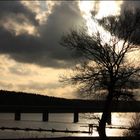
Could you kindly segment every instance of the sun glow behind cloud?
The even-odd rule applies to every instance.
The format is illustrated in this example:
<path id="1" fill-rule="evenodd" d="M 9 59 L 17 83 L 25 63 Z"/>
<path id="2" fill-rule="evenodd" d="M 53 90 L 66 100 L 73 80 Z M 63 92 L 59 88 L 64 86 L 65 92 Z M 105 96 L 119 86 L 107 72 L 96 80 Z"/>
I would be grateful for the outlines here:
<path id="1" fill-rule="evenodd" d="M 94 2 L 95 1 L 79 1 L 79 7 L 81 11 L 81 13 L 83 17 L 86 21 L 86 25 L 88 29 L 89 34 L 92 34 L 92 31 L 95 25 L 95 22 L 93 21 L 91 11 L 93 10 Z"/>
<path id="2" fill-rule="evenodd" d="M 96 16 L 96 18 L 100 18 L 111 15 L 119 15 L 120 11 L 120 5 L 121 5 L 123 1 L 119 1 L 113 0 L 111 1 L 100 1 L 99 3 L 99 7 L 98 12 Z"/>
<path id="3" fill-rule="evenodd" d="M 102 39 L 106 42 L 108 42 L 110 40 L 111 36 L 109 32 L 105 31 L 102 27 L 98 25 L 94 19 L 95 18 L 96 19 L 100 19 L 107 16 L 114 15 L 112 16 L 119 15 L 121 10 L 120 8 L 122 3 L 123 5 L 123 1 L 111 0 L 113 1 L 105 1 L 99 0 L 101 1 L 79 1 L 79 7 L 81 11 L 81 13 L 83 17 L 86 21 L 86 25 L 88 30 L 88 33 L 91 35 L 97 31 L 101 31 L 100 32 L 102 36 Z M 132 52 L 132 54 L 130 54 L 131 59 L 134 59 L 131 61 L 134 61 L 135 57 L 132 56 L 138 56 L 135 58 L 139 58 L 139 51 L 134 51 L 136 52 Z M 91 11 L 95 11 L 97 13 L 94 15 L 92 15 Z M 122 46 L 123 41 L 121 42 L 120 40 L 119 44 L 121 44 L 118 46 Z M 93 18 L 93 16 L 94 16 L 96 17 Z"/>
<path id="4" fill-rule="evenodd" d="M 86 25 L 88 29 L 88 33 L 91 35 L 94 31 L 96 31 L 97 26 L 98 26 L 96 22 L 94 21 L 92 13 L 94 11 L 98 13 L 95 14 L 95 18 L 99 19 L 105 17 L 105 16 L 114 15 L 118 15 L 120 12 L 120 6 L 122 3 L 122 1 L 79 1 L 79 7 L 81 11 L 81 13 L 83 17 L 86 21 Z"/>

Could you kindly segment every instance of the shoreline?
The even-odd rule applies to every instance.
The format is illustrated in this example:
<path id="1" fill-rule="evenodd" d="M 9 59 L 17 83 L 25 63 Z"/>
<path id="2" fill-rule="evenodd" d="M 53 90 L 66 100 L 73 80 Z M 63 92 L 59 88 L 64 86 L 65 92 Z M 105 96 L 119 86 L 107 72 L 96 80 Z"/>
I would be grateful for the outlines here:
<path id="1" fill-rule="evenodd" d="M 101 138 L 99 137 L 80 137 L 76 136 L 78 137 L 74 136 L 69 137 L 71 136 L 67 137 L 62 137 L 48 138 L 25 138 L 21 139 L 23 138 L 17 139 L 4 139 L 7 140 L 78 140 L 76 139 L 83 140 L 101 140 Z M 107 140 L 134 140 L 139 139 L 139 137 L 107 137 Z"/>

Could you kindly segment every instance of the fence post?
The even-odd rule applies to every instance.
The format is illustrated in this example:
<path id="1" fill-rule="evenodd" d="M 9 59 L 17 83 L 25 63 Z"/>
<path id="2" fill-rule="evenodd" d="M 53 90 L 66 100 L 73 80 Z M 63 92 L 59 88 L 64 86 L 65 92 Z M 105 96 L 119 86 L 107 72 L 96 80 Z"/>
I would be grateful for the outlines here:
<path id="1" fill-rule="evenodd" d="M 15 120 L 18 121 L 21 119 L 21 115 L 20 111 L 16 111 L 15 114 Z"/>
<path id="2" fill-rule="evenodd" d="M 42 121 L 48 121 L 49 119 L 49 113 L 46 111 L 44 111 L 42 115 Z"/>
<path id="3" fill-rule="evenodd" d="M 74 123 L 78 122 L 79 120 L 78 112 L 74 112 Z"/>

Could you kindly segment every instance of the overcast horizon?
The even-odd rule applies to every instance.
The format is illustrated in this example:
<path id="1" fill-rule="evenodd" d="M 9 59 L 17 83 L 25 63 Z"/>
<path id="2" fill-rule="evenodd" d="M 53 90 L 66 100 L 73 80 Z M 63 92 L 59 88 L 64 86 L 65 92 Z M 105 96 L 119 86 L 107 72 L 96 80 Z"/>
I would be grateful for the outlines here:
<path id="1" fill-rule="evenodd" d="M 0 1 L 0 67 L 0 89 L 4 90 L 17 91 L 36 93 L 42 94 L 50 96 L 69 98 L 77 98 L 77 94 L 74 88 L 70 86 L 63 86 L 63 84 L 59 82 L 59 76 L 67 72 L 67 70 L 75 64 L 77 59 L 76 58 L 80 57 L 76 53 L 66 49 L 59 44 L 61 38 L 63 34 L 67 33 L 70 29 L 74 28 L 83 27 L 87 27 L 89 34 L 92 30 L 93 16 L 100 19 L 106 16 L 113 15 L 117 15 L 121 14 L 126 7 L 132 9 L 140 7 L 140 1 L 80 1 L 75 1 Z M 94 11 L 94 15 L 92 14 Z"/>

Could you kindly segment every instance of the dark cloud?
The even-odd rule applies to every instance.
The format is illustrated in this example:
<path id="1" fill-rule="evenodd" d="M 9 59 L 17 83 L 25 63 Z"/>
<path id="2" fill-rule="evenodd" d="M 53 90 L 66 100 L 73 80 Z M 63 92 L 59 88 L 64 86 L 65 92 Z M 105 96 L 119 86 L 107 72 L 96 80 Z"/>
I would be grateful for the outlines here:
<path id="1" fill-rule="evenodd" d="M 128 38 L 130 42 L 139 45 L 140 43 L 140 39 L 139 41 L 140 35 L 140 7 L 140 2 L 136 1 L 124 1 L 122 5 L 121 6 L 121 11 L 119 16 L 112 16 L 112 15 L 98 20 L 99 22 L 102 26 L 113 34 L 117 36 L 122 39 Z M 131 36 L 130 34 L 131 31 Z"/>
<path id="2" fill-rule="evenodd" d="M 84 23 L 84 21 L 80 13 L 77 2 L 66 2 L 62 1 L 61 4 L 55 6 L 53 11 L 49 16 L 46 23 L 42 25 L 36 25 L 36 29 L 37 29 L 40 35 L 40 37 L 30 35 L 26 33 L 18 34 L 20 35 L 16 36 L 1 26 L 0 29 L 0 53 L 3 54 L 8 54 L 9 56 L 17 61 L 22 62 L 38 64 L 38 65 L 43 66 L 55 67 L 59 68 L 64 67 L 67 65 L 71 64 L 71 53 L 67 49 L 59 45 L 60 37 L 61 39 L 62 34 L 68 31 L 72 28 L 77 28 Z M 17 1 L 12 2 L 8 2 L 4 1 L 6 2 L 0 2 L 0 17 L 4 19 L 4 15 L 10 18 L 11 13 L 12 14 L 16 14 L 15 15 L 20 13 L 24 15 L 28 18 L 31 23 L 35 23 L 35 15 L 19 2 Z"/>
<path id="3" fill-rule="evenodd" d="M 124 15 L 124 11 L 129 11 L 129 12 L 126 18 L 125 19 L 126 28 L 129 27 L 131 28 L 131 25 L 134 23 L 135 25 L 134 24 L 135 30 L 131 38 L 131 42 L 132 42 L 136 44 L 140 44 L 140 38 L 139 40 L 140 36 L 140 1 L 123 1 L 123 4 L 121 6 L 121 15 Z M 137 21 L 136 22 L 136 24 L 133 22 Z"/>
<path id="4" fill-rule="evenodd" d="M 19 23 L 24 22 L 22 18 L 18 18 L 16 17 L 20 14 L 23 15 L 28 19 L 29 19 L 30 22 L 35 25 L 38 25 L 38 22 L 35 18 L 36 14 L 35 16 L 35 13 L 32 12 L 19 1 L 0 1 L 0 19 L 7 17 L 8 18 L 13 18 L 11 19 L 15 18 Z"/>
<path id="5" fill-rule="evenodd" d="M 48 17 L 48 22 L 44 26 L 40 28 L 40 31 L 42 36 L 42 40 L 45 44 L 47 41 L 46 48 L 47 46 L 47 50 L 51 56 L 51 57 L 55 58 L 59 60 L 64 60 L 64 58 L 68 60 L 69 59 L 71 59 L 71 55 L 66 48 L 62 48 L 59 44 L 61 38 L 63 34 L 67 32 L 72 28 L 79 28 L 79 26 L 84 24 L 84 22 L 83 17 L 82 19 L 79 9 L 78 11 L 78 7 L 76 3 L 77 2 L 62 2 L 60 6 L 56 5 L 54 12 Z"/>
<path id="6" fill-rule="evenodd" d="M 140 1 L 133 0 L 135 1 L 123 1 L 122 5 L 121 6 L 121 12 L 122 14 L 124 10 L 128 10 L 135 11 L 136 9 L 140 9 Z"/>

